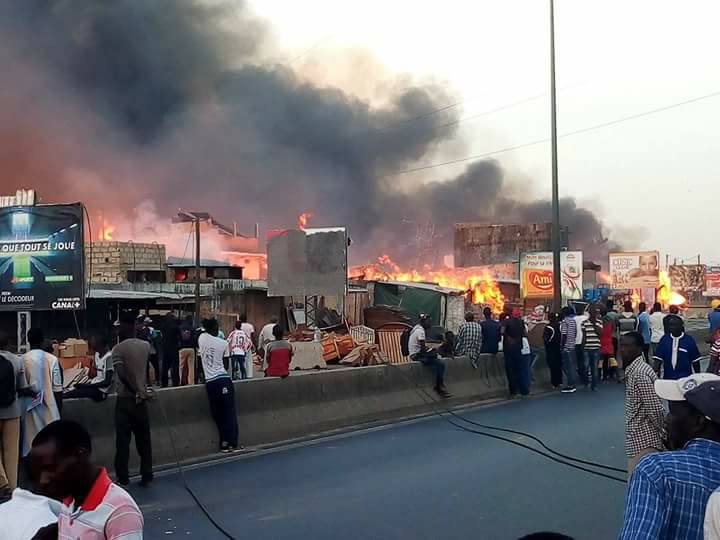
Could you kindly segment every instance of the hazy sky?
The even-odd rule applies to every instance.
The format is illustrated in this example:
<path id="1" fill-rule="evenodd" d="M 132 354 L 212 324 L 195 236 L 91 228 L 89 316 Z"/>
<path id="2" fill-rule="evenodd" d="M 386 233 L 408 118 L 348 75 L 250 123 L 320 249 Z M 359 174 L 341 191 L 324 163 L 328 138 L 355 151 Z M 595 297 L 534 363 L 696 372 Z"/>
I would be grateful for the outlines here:
<path id="1" fill-rule="evenodd" d="M 433 79 L 453 88 L 462 104 L 463 119 L 536 96 L 541 97 L 489 114 L 462 122 L 459 136 L 465 143 L 442 149 L 437 156 L 428 156 L 419 166 L 493 151 L 542 139 L 549 136 L 548 5 L 546 0 L 445 0 L 441 2 L 406 0 L 350 2 L 327 0 L 250 0 L 255 12 L 270 21 L 278 47 L 277 58 L 313 78 L 381 99 L 377 91 L 385 76 L 406 73 L 418 80 Z M 559 146 L 560 196 L 570 195 L 599 213 L 616 238 L 632 247 L 656 249 L 682 259 L 702 253 L 705 261 L 720 261 L 720 250 L 710 224 L 717 214 L 720 197 L 720 99 L 720 95 L 662 112 L 561 139 Z M 558 127 L 560 135 L 720 91 L 720 3 L 716 0 L 604 0 L 556 0 L 556 26 L 558 101 Z M 550 197 L 550 143 L 543 143 L 494 156 L 524 190 L 537 197 Z M 466 163 L 416 173 L 419 181 L 448 178 L 460 172 Z M 357 56 L 358 48 L 371 54 Z"/>

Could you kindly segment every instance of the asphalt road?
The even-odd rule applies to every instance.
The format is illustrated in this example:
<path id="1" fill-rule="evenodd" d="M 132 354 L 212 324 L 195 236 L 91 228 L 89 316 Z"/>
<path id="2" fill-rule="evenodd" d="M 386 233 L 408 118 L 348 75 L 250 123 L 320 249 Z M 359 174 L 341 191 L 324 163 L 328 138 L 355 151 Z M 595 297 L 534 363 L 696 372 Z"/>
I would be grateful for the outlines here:
<path id="1" fill-rule="evenodd" d="M 190 470 L 185 476 L 202 502 L 235 538 L 270 539 L 512 539 L 537 530 L 555 530 L 580 540 L 615 538 L 621 523 L 625 485 L 562 466 L 518 447 L 461 431 L 438 417 L 340 437 L 263 454 L 243 456 L 233 461 Z M 531 432 L 559 451 L 623 468 L 623 385 L 602 385 L 598 393 L 578 391 L 575 395 L 554 395 L 463 411 L 463 415 L 475 421 Z M 182 487 L 177 475 L 160 476 L 150 489 L 132 488 L 146 518 L 146 538 L 224 538 L 213 528 Z"/>

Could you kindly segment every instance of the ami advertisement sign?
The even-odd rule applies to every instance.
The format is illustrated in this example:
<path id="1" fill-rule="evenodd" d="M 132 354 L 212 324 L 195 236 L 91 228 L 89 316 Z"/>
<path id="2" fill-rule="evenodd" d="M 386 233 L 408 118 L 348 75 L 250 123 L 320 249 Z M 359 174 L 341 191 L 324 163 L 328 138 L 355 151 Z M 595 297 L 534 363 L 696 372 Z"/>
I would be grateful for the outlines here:
<path id="1" fill-rule="evenodd" d="M 553 259 L 552 252 L 530 252 L 521 254 L 520 261 L 521 298 L 540 299 L 552 298 L 554 293 L 553 280 Z M 581 251 L 562 251 L 561 256 L 561 267 L 562 297 L 566 300 L 581 300 L 583 296 L 582 284 L 583 272 L 583 256 Z"/>
<path id="2" fill-rule="evenodd" d="M 19 206 L 0 208 L 0 310 L 8 311 L 23 310 L 71 310 L 84 308 L 83 210 L 81 204 L 59 205 Z"/>

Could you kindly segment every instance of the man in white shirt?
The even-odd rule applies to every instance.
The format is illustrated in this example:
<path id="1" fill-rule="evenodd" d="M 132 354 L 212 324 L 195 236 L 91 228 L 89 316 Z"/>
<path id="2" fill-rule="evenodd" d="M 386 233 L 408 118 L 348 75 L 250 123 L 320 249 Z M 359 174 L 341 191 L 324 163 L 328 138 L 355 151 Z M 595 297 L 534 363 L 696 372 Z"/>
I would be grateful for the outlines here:
<path id="1" fill-rule="evenodd" d="M 95 401 L 104 401 L 113 388 L 113 376 L 112 353 L 109 347 L 109 339 L 104 335 L 91 336 L 90 343 L 94 352 L 96 376 L 85 383 L 79 384 L 64 394 L 64 399 L 79 398 L 89 398 Z"/>
<path id="2" fill-rule="evenodd" d="M 228 335 L 227 340 L 231 356 L 231 379 L 236 380 L 239 375 L 241 379 L 252 378 L 253 374 L 252 365 L 252 350 L 253 346 L 249 337 L 242 329 L 242 322 L 236 321 L 234 330 Z"/>
<path id="3" fill-rule="evenodd" d="M 227 340 L 218 337 L 218 323 L 216 319 L 207 319 L 203 325 L 205 332 L 198 337 L 198 350 L 204 371 L 208 398 L 212 416 L 218 430 L 221 453 L 229 453 L 238 449 L 238 425 L 235 406 L 234 387 L 230 377 L 224 366 L 224 358 L 230 358 L 230 352 Z"/>
<path id="4" fill-rule="evenodd" d="M 258 351 L 264 350 L 266 344 L 274 340 L 273 329 L 278 323 L 278 317 L 274 316 L 269 319 L 269 323 L 265 325 L 262 329 L 258 338 L 257 347 Z"/>
<path id="5" fill-rule="evenodd" d="M 708 501 L 705 514 L 704 523 L 704 540 L 720 540 L 720 490 L 716 490 L 711 496 Z"/>
<path id="6" fill-rule="evenodd" d="M 432 322 L 430 316 L 426 314 L 419 314 L 419 322 L 412 330 L 409 337 L 408 346 L 409 355 L 411 360 L 423 363 L 426 366 L 432 367 L 435 371 L 436 379 L 434 389 L 441 397 L 446 398 L 451 396 L 447 390 L 444 383 L 444 375 L 446 367 L 444 361 L 440 359 L 436 351 L 429 350 L 426 345 L 426 333 L 432 326 Z"/>
<path id="7" fill-rule="evenodd" d="M 660 303 L 654 303 L 649 319 L 650 330 L 651 334 L 651 343 L 650 358 L 654 357 L 656 347 L 657 347 L 665 333 L 664 322 L 663 322 L 666 315 L 662 311 L 662 307 Z"/>
<path id="8" fill-rule="evenodd" d="M 253 325 L 247 321 L 247 314 L 242 314 L 238 317 L 241 324 L 241 328 L 250 339 L 254 347 L 256 343 L 255 329 Z"/>
<path id="9" fill-rule="evenodd" d="M 589 319 L 589 313 L 584 310 L 581 314 L 577 314 L 575 318 L 577 329 L 575 345 L 577 369 L 578 375 L 580 380 L 586 388 L 588 385 L 588 367 L 586 361 L 585 352 L 583 343 L 584 339 L 583 323 Z"/>

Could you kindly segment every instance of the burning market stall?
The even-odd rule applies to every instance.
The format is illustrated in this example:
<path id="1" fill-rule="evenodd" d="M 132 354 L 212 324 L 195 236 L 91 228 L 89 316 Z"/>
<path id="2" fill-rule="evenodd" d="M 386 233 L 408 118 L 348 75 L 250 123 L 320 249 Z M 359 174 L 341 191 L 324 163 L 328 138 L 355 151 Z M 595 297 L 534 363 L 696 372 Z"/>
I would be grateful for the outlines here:
<path id="1" fill-rule="evenodd" d="M 455 332 L 463 320 L 465 309 L 465 292 L 461 290 L 442 287 L 438 285 L 423 283 L 411 283 L 395 281 L 380 281 L 367 284 L 373 291 L 373 306 L 394 306 L 399 308 L 411 321 L 416 322 L 419 313 L 428 313 L 435 324 L 451 330 Z"/>

